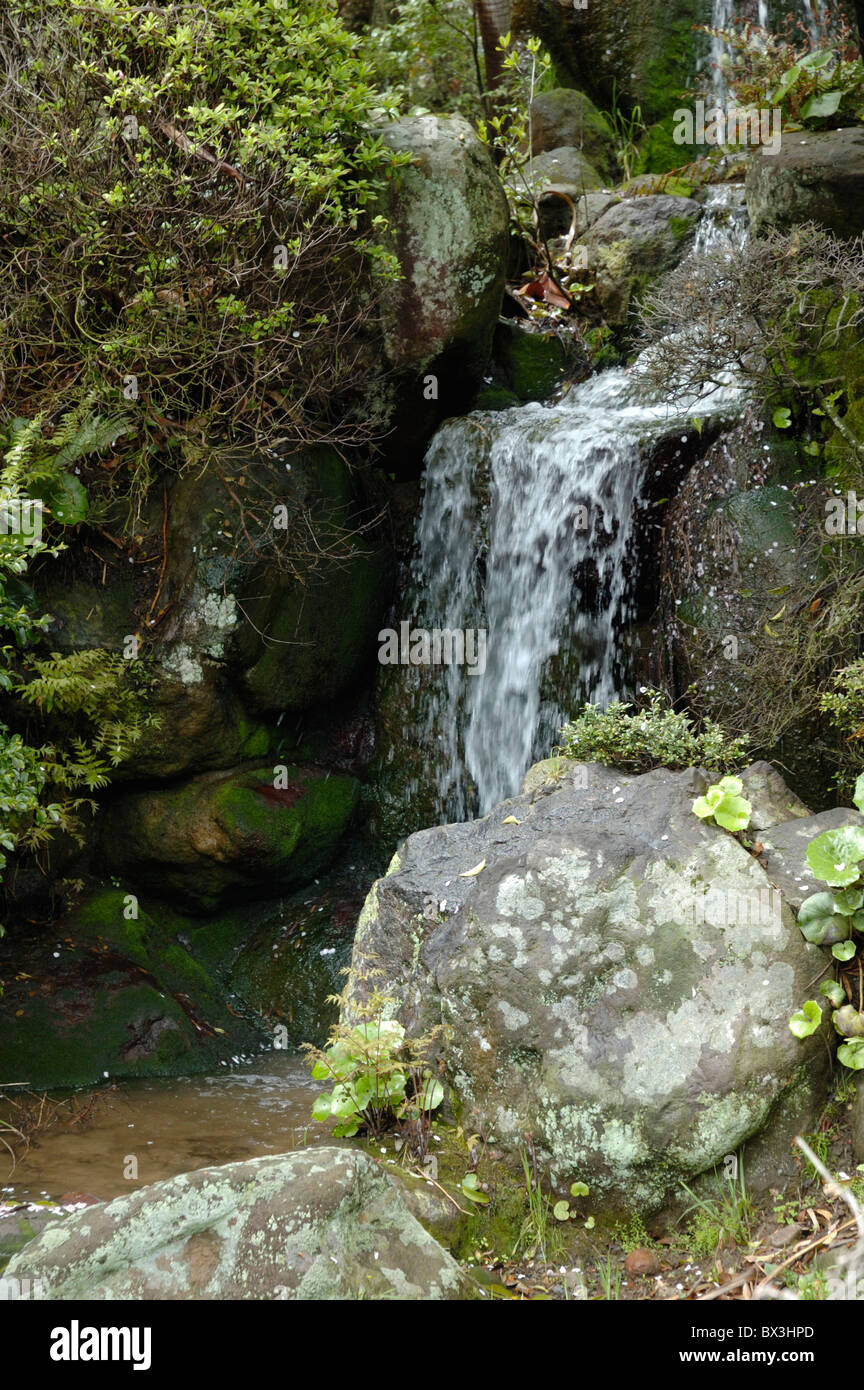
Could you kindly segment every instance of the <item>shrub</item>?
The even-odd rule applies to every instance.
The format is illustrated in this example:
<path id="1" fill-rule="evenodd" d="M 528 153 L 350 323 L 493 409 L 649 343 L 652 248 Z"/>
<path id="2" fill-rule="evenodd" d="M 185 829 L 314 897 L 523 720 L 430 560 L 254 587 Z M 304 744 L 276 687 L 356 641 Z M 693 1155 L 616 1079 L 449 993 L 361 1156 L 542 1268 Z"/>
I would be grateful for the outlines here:
<path id="1" fill-rule="evenodd" d="M 119 0 L 8 0 L 0 15 L 0 222 L 0 372 L 7 415 L 61 412 L 91 393 L 103 412 L 122 407 L 131 420 L 120 451 L 134 465 L 140 491 L 155 456 L 181 458 L 184 441 L 198 437 L 259 439 L 265 429 L 294 444 L 326 436 L 345 441 L 368 435 L 370 425 L 350 412 L 370 374 L 371 350 L 365 330 L 374 310 L 367 273 L 394 274 L 394 261 L 379 248 L 372 205 L 401 156 L 389 152 L 371 126 L 389 107 L 370 86 L 370 74 L 328 0 L 215 0 L 206 6 L 181 0 L 160 8 Z"/>
<path id="2" fill-rule="evenodd" d="M 675 769 L 701 765 L 710 771 L 730 772 L 747 760 L 747 738 L 728 739 L 720 727 L 707 718 L 699 730 L 687 715 L 673 710 L 662 692 L 645 687 L 641 692 L 647 702 L 640 710 L 628 703 L 614 702 L 604 709 L 600 705 L 586 704 L 577 718 L 562 729 L 561 753 L 581 761 L 594 761 L 638 773 L 660 766 Z"/>

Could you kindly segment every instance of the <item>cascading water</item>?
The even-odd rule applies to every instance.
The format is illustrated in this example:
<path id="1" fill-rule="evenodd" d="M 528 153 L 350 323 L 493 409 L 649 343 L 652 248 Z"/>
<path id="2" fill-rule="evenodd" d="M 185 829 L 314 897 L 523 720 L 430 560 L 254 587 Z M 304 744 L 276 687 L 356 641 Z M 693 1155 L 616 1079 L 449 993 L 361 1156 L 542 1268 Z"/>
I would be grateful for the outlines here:
<path id="1" fill-rule="evenodd" d="M 648 449 L 654 442 L 692 428 L 692 418 L 731 412 L 739 399 L 736 389 L 714 389 L 697 401 L 659 403 L 647 395 L 637 362 L 631 369 L 606 371 L 574 388 L 555 406 L 529 405 L 496 413 L 477 413 L 444 424 L 427 453 L 424 493 L 411 586 L 411 621 L 421 631 L 486 632 L 485 669 L 462 662 L 415 671 L 412 739 L 422 748 L 428 773 L 436 782 L 439 813 L 443 819 L 462 819 L 515 794 L 531 761 L 547 752 L 563 722 L 585 700 L 606 703 L 621 689 L 620 632 L 631 613 L 634 532 Z M 714 189 L 700 227 L 698 250 L 725 243 L 731 252 L 743 244 L 743 215 L 737 190 Z"/>

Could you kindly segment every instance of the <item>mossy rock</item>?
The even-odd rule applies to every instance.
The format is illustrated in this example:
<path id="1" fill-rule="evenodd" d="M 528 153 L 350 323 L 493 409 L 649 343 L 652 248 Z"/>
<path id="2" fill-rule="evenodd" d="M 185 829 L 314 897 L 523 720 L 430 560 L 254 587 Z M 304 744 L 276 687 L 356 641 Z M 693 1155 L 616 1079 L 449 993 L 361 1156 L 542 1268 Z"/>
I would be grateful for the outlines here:
<path id="1" fill-rule="evenodd" d="M 565 377 L 568 365 L 566 348 L 558 338 L 521 329 L 511 322 L 500 324 L 496 331 L 494 343 L 495 363 L 503 378 L 506 387 L 517 398 L 515 402 L 546 401 L 561 384 Z"/>
<path id="2" fill-rule="evenodd" d="M 222 989 L 189 950 L 190 924 L 160 903 L 145 907 L 120 889 L 107 889 L 94 895 L 49 934 L 12 930 L 0 948 L 0 972 L 6 987 L 0 1007 L 0 1047 L 6 1078 L 39 1089 L 96 1084 L 110 1078 L 182 1075 L 210 1070 L 222 1059 L 259 1047 L 267 1035 L 255 1020 L 227 1007 Z"/>
<path id="3" fill-rule="evenodd" d="M 360 788 L 355 778 L 295 766 L 278 775 L 269 767 L 232 773 L 206 775 L 175 787 L 119 795 L 102 819 L 102 844 L 108 864 L 135 884 L 168 897 L 194 912 L 211 913 L 234 900 L 263 897 L 308 881 L 329 864 L 352 817 Z"/>

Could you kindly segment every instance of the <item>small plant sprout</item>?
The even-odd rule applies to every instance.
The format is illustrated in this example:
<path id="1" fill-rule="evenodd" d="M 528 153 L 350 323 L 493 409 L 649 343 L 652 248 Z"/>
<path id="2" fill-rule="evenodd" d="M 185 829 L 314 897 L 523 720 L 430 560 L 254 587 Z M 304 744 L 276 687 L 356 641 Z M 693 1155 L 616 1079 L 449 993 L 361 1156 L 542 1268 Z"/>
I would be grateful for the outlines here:
<path id="1" fill-rule="evenodd" d="M 582 1216 L 579 1212 L 571 1209 L 570 1203 L 566 1198 L 554 1203 L 553 1214 L 556 1219 L 561 1222 L 581 1220 Z M 570 1196 L 576 1198 L 587 1197 L 590 1190 L 588 1185 L 580 1181 L 575 1181 L 570 1188 Z M 586 1229 L 593 1229 L 595 1222 L 593 1217 L 589 1216 L 583 1223 Z"/>
<path id="2" fill-rule="evenodd" d="M 712 819 L 723 828 L 733 833 L 746 829 L 749 823 L 752 807 L 751 803 L 741 795 L 743 788 L 742 779 L 732 776 L 725 776 L 717 783 L 709 787 L 704 795 L 695 799 L 692 806 L 693 813 L 701 819 L 706 820 Z"/>

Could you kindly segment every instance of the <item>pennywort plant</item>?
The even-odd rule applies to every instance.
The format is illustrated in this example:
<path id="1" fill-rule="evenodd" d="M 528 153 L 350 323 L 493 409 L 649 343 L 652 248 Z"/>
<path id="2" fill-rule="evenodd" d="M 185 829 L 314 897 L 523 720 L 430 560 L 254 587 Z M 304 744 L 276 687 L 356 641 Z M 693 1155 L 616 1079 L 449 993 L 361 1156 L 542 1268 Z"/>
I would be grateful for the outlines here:
<path id="1" fill-rule="evenodd" d="M 305 1043 L 314 1079 L 331 1083 L 331 1089 L 321 1094 L 313 1105 L 312 1118 L 319 1122 L 336 1121 L 331 1133 L 337 1137 L 353 1137 L 362 1131 L 376 1139 L 399 1124 L 407 1138 L 406 1148 L 412 1158 L 426 1158 L 431 1117 L 444 1100 L 444 1087 L 429 1065 L 429 1053 L 444 1028 L 438 1027 L 416 1038 L 409 1038 L 403 1025 L 392 1016 L 397 1001 L 379 988 L 383 972 L 368 959 L 343 971 L 347 978 L 344 990 L 328 1000 L 340 1007 L 340 1019 L 331 1028 L 328 1044 L 321 1048 Z"/>
<path id="2" fill-rule="evenodd" d="M 838 1060 L 853 1071 L 864 1070 L 864 995 L 860 949 L 864 931 L 864 826 L 849 825 L 829 829 L 810 841 L 806 853 L 807 862 L 815 877 L 828 886 L 804 900 L 798 912 L 798 925 L 806 940 L 819 946 L 830 947 L 836 970 L 848 969 L 839 979 L 833 978 L 820 984 L 820 993 L 832 1007 L 832 1024 L 843 1040 L 838 1049 Z M 821 1026 L 823 1016 L 820 1001 L 810 999 L 790 1018 L 789 1027 L 795 1036 L 802 1039 L 811 1035 Z M 864 811 L 864 777 L 863 773 L 857 779 L 853 800 L 859 811 Z M 858 1008 L 853 1002 L 853 992 L 848 970 L 857 960 Z"/>

